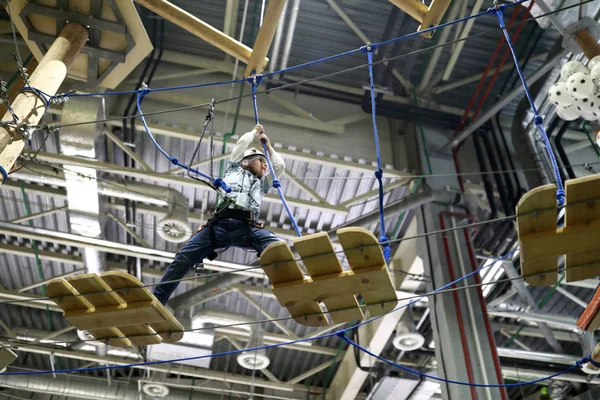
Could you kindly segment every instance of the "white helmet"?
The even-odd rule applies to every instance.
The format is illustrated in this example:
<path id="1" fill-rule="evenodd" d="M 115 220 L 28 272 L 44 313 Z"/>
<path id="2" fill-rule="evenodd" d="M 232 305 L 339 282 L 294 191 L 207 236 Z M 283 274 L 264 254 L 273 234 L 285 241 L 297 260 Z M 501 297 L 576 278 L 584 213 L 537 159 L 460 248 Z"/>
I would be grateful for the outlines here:
<path id="1" fill-rule="evenodd" d="M 256 156 L 261 156 L 264 158 L 266 158 L 263 152 L 255 148 L 249 148 L 244 152 L 242 160 L 248 158 Z"/>

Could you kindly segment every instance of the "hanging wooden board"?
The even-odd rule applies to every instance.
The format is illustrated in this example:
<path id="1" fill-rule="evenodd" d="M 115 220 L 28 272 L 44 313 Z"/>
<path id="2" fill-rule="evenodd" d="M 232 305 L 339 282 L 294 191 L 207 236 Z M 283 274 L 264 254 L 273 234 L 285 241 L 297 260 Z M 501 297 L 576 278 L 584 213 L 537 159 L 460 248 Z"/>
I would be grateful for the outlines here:
<path id="1" fill-rule="evenodd" d="M 65 279 L 61 278 L 50 281 L 47 286 L 47 294 L 64 312 L 65 318 L 80 330 L 85 330 L 100 341 L 107 341 L 111 345 L 120 347 L 152 345 L 164 342 L 171 343 L 179 341 L 183 336 L 183 327 L 177 320 L 152 294 L 137 278 L 120 271 L 110 271 L 100 275 L 92 274 L 81 275 Z"/>
<path id="2" fill-rule="evenodd" d="M 600 174 L 566 181 L 565 186 L 565 221 L 563 227 L 557 228 L 556 193 L 556 185 L 547 185 L 536 188 L 525 194 L 520 200 L 516 210 L 520 249 L 521 271 L 524 278 L 529 284 L 537 286 L 548 286 L 557 283 L 558 256 L 565 255 L 566 282 L 570 282 L 592 278 L 600 275 L 600 243 L 597 239 L 600 234 Z"/>
<path id="3" fill-rule="evenodd" d="M 319 233 L 295 239 L 294 246 L 309 274 L 305 276 L 295 260 L 292 251 L 286 242 L 276 242 L 264 250 L 259 260 L 273 286 L 273 292 L 282 306 L 286 307 L 297 322 L 304 325 L 316 326 L 360 320 L 366 317 L 363 309 L 359 303 L 359 295 L 371 317 L 383 315 L 394 309 L 397 304 L 396 292 L 382 252 L 376 237 L 370 232 L 362 228 L 349 227 L 338 230 L 337 234 L 351 269 L 344 271 L 327 233 Z M 332 321 L 325 314 L 321 305 L 325 305 Z"/>

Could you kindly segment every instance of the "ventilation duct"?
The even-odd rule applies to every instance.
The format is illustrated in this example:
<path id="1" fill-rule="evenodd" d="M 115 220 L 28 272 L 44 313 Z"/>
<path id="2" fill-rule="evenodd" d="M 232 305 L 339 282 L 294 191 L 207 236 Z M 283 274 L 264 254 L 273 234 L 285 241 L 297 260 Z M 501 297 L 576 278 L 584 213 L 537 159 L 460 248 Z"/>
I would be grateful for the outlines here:
<path id="1" fill-rule="evenodd" d="M 77 166 L 64 166 L 64 172 L 69 210 L 75 211 L 69 214 L 69 222 L 72 231 L 81 235 L 94 238 L 102 238 L 102 230 L 100 220 L 100 201 L 98 195 L 98 173 L 95 169 Z M 96 142 L 101 133 L 102 125 L 98 123 L 64 127 L 60 129 L 59 140 L 61 153 L 68 156 L 74 156 L 92 160 L 96 159 Z M 89 98 L 82 98 L 75 102 L 69 102 L 64 105 L 61 121 L 62 125 L 76 124 L 104 118 L 104 100 L 91 97 Z M 101 273 L 105 268 L 104 255 L 95 249 L 84 248 L 83 255 L 83 261 L 88 273 Z"/>
<path id="2" fill-rule="evenodd" d="M 266 354 L 266 349 L 261 349 L 248 352 L 240 353 L 237 357 L 238 364 L 243 367 L 250 370 L 261 370 L 268 367 L 270 360 Z M 252 327 L 252 331 L 248 343 L 247 348 L 255 348 L 264 346 L 264 330 L 262 325 L 257 324 Z"/>
<path id="3" fill-rule="evenodd" d="M 264 346 L 264 330 L 261 324 L 257 324 L 250 318 L 244 315 L 217 310 L 203 309 L 196 314 L 192 319 L 192 329 L 223 326 L 224 325 L 233 325 L 240 324 L 236 328 L 250 330 L 250 336 L 246 348 L 254 348 Z M 243 367 L 252 370 L 260 370 L 268 367 L 270 360 L 266 354 L 266 349 L 240 353 L 237 357 L 238 364 Z"/>
<path id="4" fill-rule="evenodd" d="M 159 236 L 165 240 L 178 243 L 188 240 L 191 236 L 192 232 L 188 219 L 189 213 L 189 202 L 188 198 L 176 190 L 134 181 L 125 182 L 105 177 L 97 185 L 96 190 L 100 195 L 124 199 L 169 208 L 167 215 L 159 222 L 157 227 Z M 67 187 L 67 182 L 62 171 L 41 165 L 36 165 L 26 170 L 22 170 L 11 175 L 16 179 L 48 185 L 62 187 Z"/>
<path id="5" fill-rule="evenodd" d="M 395 336 L 392 341 L 394 347 L 401 351 L 412 351 L 420 349 L 425 342 L 425 338 L 417 330 L 413 320 L 411 311 L 403 314 L 403 315 L 397 326 Z"/>
<path id="6" fill-rule="evenodd" d="M 367 398 L 367 400 L 407 400 L 411 399 L 426 400 L 431 399 L 440 388 L 440 384 L 434 382 L 388 376 L 386 376 L 377 383 Z"/>
<path id="7" fill-rule="evenodd" d="M 0 387 L 66 397 L 70 398 L 107 400 L 138 399 L 146 400 L 158 398 L 157 394 L 164 393 L 155 387 L 149 390 L 151 394 L 145 391 L 139 391 L 136 384 L 112 379 L 110 387 L 108 386 L 105 379 L 96 379 L 68 376 L 61 376 L 60 379 L 55 379 L 50 375 L 26 376 L 13 375 L 9 376 L 0 376 Z M 187 400 L 191 397 L 190 391 L 170 387 L 168 394 L 168 400 Z M 219 400 L 221 395 L 205 393 L 197 397 L 206 400 Z M 151 393 L 156 389 L 157 393 Z"/>

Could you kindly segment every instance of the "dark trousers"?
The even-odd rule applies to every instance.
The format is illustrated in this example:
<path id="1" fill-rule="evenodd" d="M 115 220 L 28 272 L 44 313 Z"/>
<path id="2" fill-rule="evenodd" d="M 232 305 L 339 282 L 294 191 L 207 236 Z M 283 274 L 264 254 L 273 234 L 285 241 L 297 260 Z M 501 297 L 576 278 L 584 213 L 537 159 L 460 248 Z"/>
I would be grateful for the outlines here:
<path id="1" fill-rule="evenodd" d="M 216 249 L 232 247 L 249 248 L 248 231 L 249 233 L 248 223 L 234 219 L 224 218 L 213 223 L 212 228 L 214 231 L 216 244 L 213 249 L 210 238 L 209 227 L 205 228 L 195 234 L 190 240 L 176 255 L 173 261 L 168 267 L 160 282 L 182 279 L 193 266 L 201 261 L 212 251 Z M 257 251 L 260 252 L 270 244 L 281 240 L 268 230 L 254 227 L 251 227 L 252 248 Z M 155 286 L 154 294 L 161 303 L 165 304 L 177 287 L 179 282 Z"/>

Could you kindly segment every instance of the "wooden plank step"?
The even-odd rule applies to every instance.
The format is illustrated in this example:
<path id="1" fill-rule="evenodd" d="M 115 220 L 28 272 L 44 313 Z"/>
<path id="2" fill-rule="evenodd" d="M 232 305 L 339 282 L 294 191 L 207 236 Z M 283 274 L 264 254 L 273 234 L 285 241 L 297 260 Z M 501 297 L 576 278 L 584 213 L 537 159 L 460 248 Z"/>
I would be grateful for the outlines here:
<path id="1" fill-rule="evenodd" d="M 548 286 L 557 283 L 557 256 L 552 256 L 536 260 L 530 252 L 534 252 L 536 247 L 540 245 L 546 247 L 543 243 L 538 243 L 538 234 L 550 231 L 556 232 L 557 216 L 555 211 L 540 211 L 556 207 L 556 185 L 546 185 L 535 188 L 524 195 L 520 200 L 516 208 L 521 264 L 521 273 L 529 284 L 537 286 Z"/>
<path id="2" fill-rule="evenodd" d="M 301 258 L 314 282 L 320 279 L 333 279 L 332 275 L 336 275 L 341 276 L 343 269 L 337 256 L 334 252 L 333 245 L 327 233 L 324 232 L 294 239 L 294 246 Z M 329 296 L 329 293 L 325 293 L 321 299 L 325 304 L 330 315 L 335 323 L 339 323 L 354 320 L 361 320 L 365 317 L 354 294 L 349 292 L 345 295 L 339 296 Z M 334 283 L 337 281 L 329 281 Z"/>
<path id="3" fill-rule="evenodd" d="M 86 331 L 89 333 L 100 342 L 106 343 L 106 339 L 108 339 L 108 345 L 119 347 L 129 347 L 133 344 L 129 339 L 125 337 L 126 335 L 120 330 L 116 328 L 99 328 Z"/>
<path id="4" fill-rule="evenodd" d="M 600 200 L 586 200 L 595 198 L 600 199 L 600 179 L 595 175 L 575 179 L 566 181 L 565 186 L 566 195 L 565 226 L 569 227 L 580 224 L 588 224 L 594 221 L 600 221 Z M 600 249 L 590 251 L 569 253 L 565 255 L 566 278 L 566 282 L 570 282 L 594 278 L 599 275 L 600 265 L 589 264 L 600 261 Z M 597 238 L 586 234 L 584 239 L 591 240 L 598 242 Z"/>
<path id="5" fill-rule="evenodd" d="M 102 274 L 101 277 L 120 297 L 130 305 L 139 303 L 144 304 L 151 302 L 151 306 L 154 311 L 160 318 L 154 321 L 146 321 L 149 323 L 143 328 L 138 325 L 131 327 L 126 327 L 135 330 L 139 333 L 132 332 L 132 341 L 143 342 L 152 342 L 146 344 L 153 344 L 160 343 L 162 338 L 165 342 L 172 343 L 179 341 L 183 336 L 183 327 L 175 317 L 169 313 L 167 309 L 161 304 L 147 288 L 142 287 L 144 284 L 135 277 L 120 271 L 109 271 Z M 155 334 L 151 336 L 135 338 L 135 335 L 140 335 L 142 329 L 148 334 Z"/>
<path id="6" fill-rule="evenodd" d="M 294 255 L 286 242 L 282 241 L 271 244 L 263 251 L 260 258 L 260 263 L 275 289 L 280 285 L 301 284 L 305 281 L 303 273 L 294 259 Z M 312 299 L 303 301 L 294 300 L 283 302 L 278 298 L 281 305 L 286 307 L 294 319 L 299 323 L 310 326 L 322 326 L 328 324 L 328 318 L 323 312 L 322 306 Z"/>
<path id="7" fill-rule="evenodd" d="M 46 286 L 46 294 L 61 308 L 66 312 L 69 311 L 88 311 L 92 312 L 96 309 L 88 300 L 81 296 L 79 292 L 63 278 L 51 280 Z"/>
<path id="8" fill-rule="evenodd" d="M 358 278 L 357 280 L 364 284 L 360 287 L 362 291 L 356 293 L 361 295 L 372 317 L 383 315 L 393 310 L 397 305 L 397 297 L 393 280 L 387 268 L 387 265 L 377 238 L 370 232 L 364 228 L 352 227 L 338 229 L 337 234 L 351 268 Z M 377 283 L 373 285 L 368 285 L 364 283 L 366 281 Z"/>

